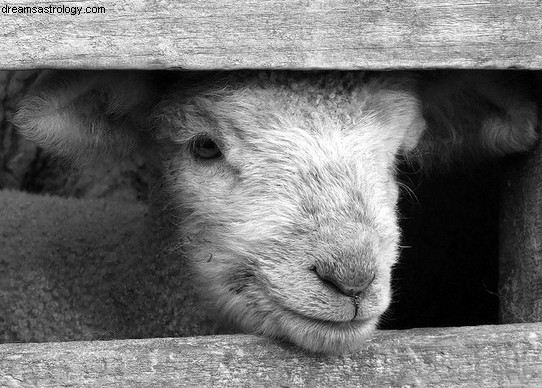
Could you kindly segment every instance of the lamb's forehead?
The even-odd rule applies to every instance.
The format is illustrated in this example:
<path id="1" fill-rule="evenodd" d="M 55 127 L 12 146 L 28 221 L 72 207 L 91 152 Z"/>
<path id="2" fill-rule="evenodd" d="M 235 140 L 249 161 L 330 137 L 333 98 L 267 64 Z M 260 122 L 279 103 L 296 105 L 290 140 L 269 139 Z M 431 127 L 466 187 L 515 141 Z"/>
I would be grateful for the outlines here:
<path id="1" fill-rule="evenodd" d="M 346 119 L 365 113 L 378 112 L 385 110 L 386 106 L 400 103 L 412 98 L 415 83 L 412 77 L 404 74 L 400 75 L 389 73 L 370 73 L 362 71 L 337 71 L 315 72 L 291 71 L 261 71 L 257 72 L 233 72 L 226 77 L 221 85 L 219 80 L 209 84 L 209 92 L 222 97 L 226 104 L 254 105 L 266 112 L 273 113 L 278 107 L 281 112 L 287 111 L 300 112 L 300 111 L 317 112 L 322 115 Z"/>
<path id="2" fill-rule="evenodd" d="M 349 129 L 360 123 L 376 122 L 384 126 L 418 109 L 418 99 L 415 93 L 416 83 L 412 76 L 382 73 L 369 73 L 361 71 L 339 72 L 253 71 L 221 74 L 202 79 L 185 88 L 181 81 L 176 93 L 169 97 L 161 107 L 158 114 L 169 131 L 179 131 L 178 135 L 185 140 L 204 131 L 233 131 L 238 136 L 253 133 L 260 133 L 268 128 L 278 128 L 292 126 L 310 131 L 333 122 L 335 128 Z"/>

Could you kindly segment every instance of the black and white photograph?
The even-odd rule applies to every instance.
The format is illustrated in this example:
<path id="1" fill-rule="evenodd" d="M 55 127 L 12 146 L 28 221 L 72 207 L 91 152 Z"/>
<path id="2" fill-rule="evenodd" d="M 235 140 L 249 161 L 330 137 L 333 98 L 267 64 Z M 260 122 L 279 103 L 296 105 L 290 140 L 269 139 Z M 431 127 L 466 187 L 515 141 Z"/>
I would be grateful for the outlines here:
<path id="1" fill-rule="evenodd" d="M 140 0 L 102 1 L 6 0 L 0 6 L 0 387 L 542 387 L 542 2 L 533 0 L 442 1 L 430 0 Z"/>

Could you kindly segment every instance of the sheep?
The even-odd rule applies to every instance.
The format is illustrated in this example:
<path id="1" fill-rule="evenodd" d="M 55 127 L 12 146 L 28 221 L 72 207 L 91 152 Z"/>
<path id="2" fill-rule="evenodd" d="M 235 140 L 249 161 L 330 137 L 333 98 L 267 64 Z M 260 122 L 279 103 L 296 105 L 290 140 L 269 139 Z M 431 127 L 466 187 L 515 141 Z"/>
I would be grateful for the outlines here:
<path id="1" fill-rule="evenodd" d="M 191 274 L 185 263 L 169 253 L 169 230 L 150 217 L 145 203 L 120 201 L 114 198 L 100 199 L 84 199 L 32 194 L 3 189 L 0 193 L 0 205 L 3 210 L 0 225 L 0 267 L 0 342 L 47 342 L 206 335 L 227 332 L 228 327 L 220 327 L 206 313 L 188 279 Z"/>
<path id="2" fill-rule="evenodd" d="M 361 348 L 390 304 L 392 293 L 390 283 L 391 271 L 399 256 L 400 234 L 397 219 L 399 184 L 396 177 L 400 162 L 419 163 L 425 170 L 528 150 L 536 141 L 536 105 L 529 89 L 529 75 L 503 72 L 335 72 L 255 71 L 187 72 L 56 71 L 45 74 L 36 87 L 21 101 L 15 122 L 24 135 L 56 154 L 67 156 L 80 163 L 107 152 L 123 157 L 135 152 L 143 153 L 156 172 L 158 197 L 154 204 L 154 217 L 168 219 L 175 230 L 174 254 L 194 271 L 191 280 L 210 308 L 240 330 L 294 343 L 305 351 L 329 354 L 349 353 Z"/>

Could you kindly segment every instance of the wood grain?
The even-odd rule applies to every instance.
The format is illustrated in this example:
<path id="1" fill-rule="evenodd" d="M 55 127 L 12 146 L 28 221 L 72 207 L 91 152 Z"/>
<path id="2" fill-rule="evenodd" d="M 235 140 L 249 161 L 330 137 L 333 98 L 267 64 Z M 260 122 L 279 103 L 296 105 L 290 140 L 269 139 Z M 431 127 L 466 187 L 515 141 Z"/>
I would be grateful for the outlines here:
<path id="1" fill-rule="evenodd" d="M 34 344 L 0 344 L 0 385 L 5 386 L 182 386 L 212 387 L 221 386 L 295 387 L 366 386 L 542 386 L 542 323 L 528 324 L 391 331 L 381 331 L 357 354 L 327 358 L 303 354 L 292 347 L 249 335 L 194 337 L 188 338 Z"/>
<path id="2" fill-rule="evenodd" d="M 540 140 L 532 152 L 509 159 L 502 180 L 501 208 L 500 221 L 499 266 L 500 321 L 504 323 L 533 322 L 542 322 L 542 143 Z M 538 134 L 542 133 L 542 73 L 538 73 L 538 103 L 539 123 Z"/>
<path id="3" fill-rule="evenodd" d="M 542 68 L 542 7 L 537 0 L 482 1 L 478 0 L 447 1 L 427 0 L 318 0 L 184 0 L 125 0 L 114 2 L 79 1 L 60 3 L 54 0 L 22 0 L 2 3 L 2 11 L 7 6 L 41 6 L 60 5 L 83 8 L 81 15 L 0 13 L 0 68 L 8 69 L 53 68 L 224 69 L 257 68 L 326 68 L 349 69 L 425 68 Z M 105 6 L 105 14 L 84 13 L 86 6 Z"/>

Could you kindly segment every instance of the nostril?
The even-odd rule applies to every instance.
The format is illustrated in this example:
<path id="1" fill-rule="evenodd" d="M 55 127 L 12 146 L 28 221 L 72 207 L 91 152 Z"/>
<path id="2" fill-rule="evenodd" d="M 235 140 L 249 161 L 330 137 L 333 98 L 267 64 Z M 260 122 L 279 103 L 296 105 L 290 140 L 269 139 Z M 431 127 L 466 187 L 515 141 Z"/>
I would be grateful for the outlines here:
<path id="1" fill-rule="evenodd" d="M 320 270 L 316 267 L 311 268 L 325 285 L 345 295 L 352 297 L 358 296 L 366 290 L 373 282 L 376 276 L 374 273 L 367 273 L 362 275 L 358 275 L 355 279 L 350 279 L 346 280 L 342 279 L 333 272 L 329 273 Z"/>

